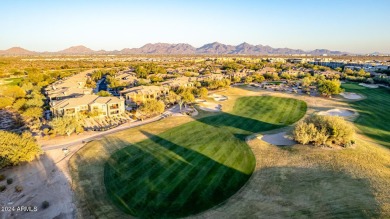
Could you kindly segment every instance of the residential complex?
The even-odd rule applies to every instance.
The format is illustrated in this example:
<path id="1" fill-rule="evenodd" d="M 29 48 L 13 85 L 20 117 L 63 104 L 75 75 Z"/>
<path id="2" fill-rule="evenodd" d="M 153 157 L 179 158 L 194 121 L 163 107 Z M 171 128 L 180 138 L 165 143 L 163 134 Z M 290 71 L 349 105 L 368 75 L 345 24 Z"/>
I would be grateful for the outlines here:
<path id="1" fill-rule="evenodd" d="M 124 101 L 120 96 L 120 98 L 116 97 L 102 97 L 95 95 L 83 95 L 83 96 L 72 98 L 68 98 L 63 100 L 57 101 L 51 101 L 51 110 L 54 116 L 74 116 L 80 113 L 86 114 L 95 112 L 102 116 L 109 116 L 118 115 L 125 112 L 125 108 Z"/>
<path id="2" fill-rule="evenodd" d="M 135 87 L 127 89 L 126 89 L 120 92 L 125 98 L 126 102 L 126 104 L 133 106 L 137 105 L 141 103 L 147 99 L 156 99 L 160 98 L 169 94 L 169 88 L 165 86 L 137 86 L 139 87 Z"/>

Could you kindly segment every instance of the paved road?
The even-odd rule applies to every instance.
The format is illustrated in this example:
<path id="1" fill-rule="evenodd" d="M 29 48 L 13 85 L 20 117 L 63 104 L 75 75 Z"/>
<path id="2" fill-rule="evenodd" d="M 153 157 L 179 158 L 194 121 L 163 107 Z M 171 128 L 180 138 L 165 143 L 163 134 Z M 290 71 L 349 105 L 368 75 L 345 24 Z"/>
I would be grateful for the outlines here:
<path id="1" fill-rule="evenodd" d="M 101 132 L 99 132 L 93 135 L 87 136 L 83 136 L 79 138 L 77 138 L 66 143 L 52 144 L 43 144 L 42 147 L 43 150 L 46 151 L 62 148 L 65 148 L 81 144 L 104 137 L 106 135 L 114 133 L 128 129 L 143 125 L 157 121 L 158 121 L 164 118 L 168 115 L 177 114 L 179 113 L 179 107 L 176 105 L 169 109 L 161 115 L 158 116 L 153 118 L 147 119 L 143 121 L 139 121 L 131 123 L 127 123 L 117 127 L 116 128 Z"/>

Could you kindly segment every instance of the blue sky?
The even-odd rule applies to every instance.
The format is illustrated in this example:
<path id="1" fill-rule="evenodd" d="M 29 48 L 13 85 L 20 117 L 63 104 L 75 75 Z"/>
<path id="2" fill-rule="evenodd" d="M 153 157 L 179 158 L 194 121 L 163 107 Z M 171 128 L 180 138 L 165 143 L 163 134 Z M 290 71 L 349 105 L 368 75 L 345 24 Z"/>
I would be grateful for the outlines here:
<path id="1" fill-rule="evenodd" d="M 50 1 L 44 0 L 25 1 L 17 0 L 2 0 L 0 6 L 0 49 L 7 49 L 14 46 L 20 46 L 29 50 L 42 51 L 55 51 L 76 45 L 84 45 L 95 50 L 103 49 L 108 50 L 139 47 L 147 43 L 165 42 L 170 43 L 188 43 L 196 47 L 216 41 L 227 44 L 235 45 L 245 42 L 249 43 L 308 50 L 319 48 L 363 53 L 376 51 L 390 53 L 390 1 L 386 0 L 326 0 L 309 0 L 228 1 L 205 1 L 201 0 L 195 1 L 137 1 L 69 0 L 65 1 L 55 0 Z"/>

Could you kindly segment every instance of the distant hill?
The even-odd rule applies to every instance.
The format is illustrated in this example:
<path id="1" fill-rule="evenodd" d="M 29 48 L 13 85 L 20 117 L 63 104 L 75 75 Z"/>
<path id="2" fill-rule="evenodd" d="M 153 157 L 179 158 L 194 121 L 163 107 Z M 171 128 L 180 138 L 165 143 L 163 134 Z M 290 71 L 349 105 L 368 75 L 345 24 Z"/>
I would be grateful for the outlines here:
<path id="1" fill-rule="evenodd" d="M 21 55 L 19 56 L 26 55 L 34 55 L 38 53 L 31 51 L 30 51 L 20 47 L 12 47 L 12 48 L 5 50 L 0 50 L 0 55 Z"/>
<path id="2" fill-rule="evenodd" d="M 345 52 L 326 50 L 328 49 L 318 49 L 310 51 L 306 51 L 298 49 L 282 48 L 274 48 L 269 46 L 257 45 L 252 45 L 247 43 L 243 43 L 236 46 L 223 44 L 218 42 L 214 42 L 212 43 L 206 44 L 198 48 L 196 48 L 188 44 L 182 43 L 177 44 L 159 43 L 150 43 L 138 48 L 125 48 L 121 50 L 109 51 L 102 50 L 96 51 L 81 45 L 72 47 L 56 52 L 42 52 L 44 53 L 30 51 L 19 47 L 14 47 L 7 50 L 0 51 L 0 55 L 37 55 L 41 54 L 64 55 L 78 55 L 121 54 L 183 54 L 187 55 L 194 54 L 213 54 L 219 55 L 226 54 L 249 55 L 290 55 L 299 54 L 322 55 L 326 54 L 329 55 L 338 55 L 349 54 Z"/>
<path id="3" fill-rule="evenodd" d="M 81 55 L 88 54 L 92 54 L 101 52 L 99 51 L 95 51 L 91 49 L 81 45 L 77 46 L 73 46 L 66 49 L 62 50 L 56 53 L 63 54 L 67 54 L 72 55 L 83 54 Z"/>
<path id="4" fill-rule="evenodd" d="M 236 48 L 235 46 L 227 45 L 216 42 L 208 44 L 196 49 L 196 53 L 201 54 L 231 54 L 232 51 Z"/>

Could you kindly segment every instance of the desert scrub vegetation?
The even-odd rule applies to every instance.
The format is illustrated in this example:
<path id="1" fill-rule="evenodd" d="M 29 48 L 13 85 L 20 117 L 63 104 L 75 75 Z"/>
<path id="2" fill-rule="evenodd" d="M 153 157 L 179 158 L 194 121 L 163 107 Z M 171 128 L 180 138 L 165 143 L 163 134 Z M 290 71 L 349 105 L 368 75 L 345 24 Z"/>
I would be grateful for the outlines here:
<path id="1" fill-rule="evenodd" d="M 31 161 L 38 155 L 42 153 L 42 151 L 40 147 L 37 143 L 34 137 L 29 132 L 25 132 L 20 135 L 13 133 L 4 131 L 0 131 L 0 168 L 7 166 L 13 165 L 17 165 L 22 162 L 27 162 Z"/>
<path id="2" fill-rule="evenodd" d="M 51 204 L 47 201 L 43 201 L 41 206 L 42 206 L 43 209 L 45 209 L 49 207 L 50 205 Z"/>
<path id="3" fill-rule="evenodd" d="M 341 117 L 333 116 L 314 115 L 306 118 L 305 120 L 298 122 L 293 131 L 293 136 L 296 141 L 302 144 L 312 144 L 316 146 L 328 146 L 337 145 L 345 147 L 349 146 L 354 143 L 354 134 L 355 132 L 353 127 Z"/>

